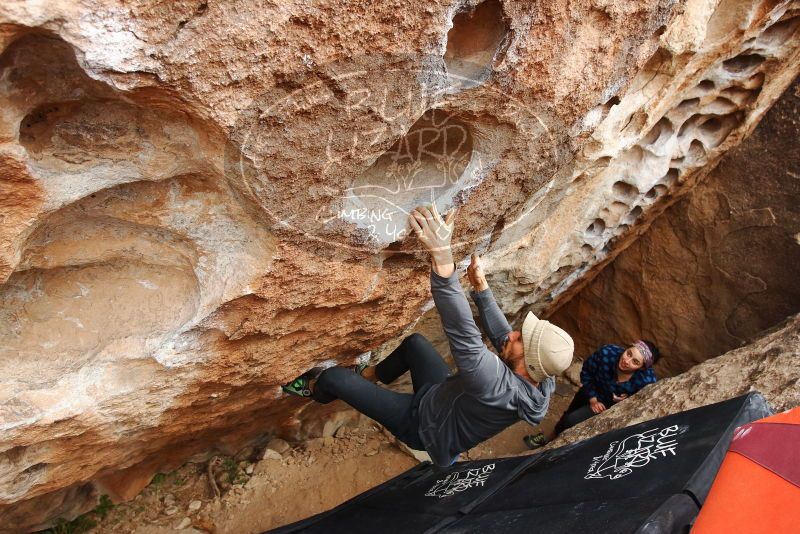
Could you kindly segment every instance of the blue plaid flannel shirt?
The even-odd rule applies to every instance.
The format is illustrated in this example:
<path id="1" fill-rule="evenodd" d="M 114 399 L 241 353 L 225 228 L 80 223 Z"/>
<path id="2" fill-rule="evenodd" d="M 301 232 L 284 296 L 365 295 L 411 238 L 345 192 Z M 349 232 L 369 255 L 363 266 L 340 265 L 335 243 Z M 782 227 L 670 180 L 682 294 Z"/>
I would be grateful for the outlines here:
<path id="1" fill-rule="evenodd" d="M 583 364 L 580 376 L 582 385 L 582 390 L 588 399 L 595 397 L 609 408 L 614 403 L 612 396 L 623 394 L 632 395 L 647 385 L 656 382 L 657 379 L 652 369 L 638 369 L 627 382 L 617 382 L 617 369 L 618 361 L 625 349 L 616 345 L 610 344 L 602 347 L 588 358 Z"/>

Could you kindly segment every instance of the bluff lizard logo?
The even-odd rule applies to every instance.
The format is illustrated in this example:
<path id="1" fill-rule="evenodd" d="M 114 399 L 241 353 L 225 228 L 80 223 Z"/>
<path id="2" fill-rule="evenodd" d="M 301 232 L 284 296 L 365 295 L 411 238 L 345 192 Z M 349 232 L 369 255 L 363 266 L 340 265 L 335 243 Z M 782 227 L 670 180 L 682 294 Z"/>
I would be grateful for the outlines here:
<path id="1" fill-rule="evenodd" d="M 663 429 L 655 428 L 629 436 L 622 440 L 612 442 L 605 454 L 594 458 L 584 479 L 595 479 L 608 478 L 612 480 L 619 479 L 632 473 L 634 469 L 642 467 L 657 459 L 676 455 L 677 447 L 677 436 L 686 431 L 687 427 L 680 428 L 677 424 Z"/>
<path id="2" fill-rule="evenodd" d="M 495 468 L 495 464 L 491 463 L 479 468 L 470 469 L 466 471 L 460 471 L 451 473 L 444 478 L 439 480 L 426 492 L 425 496 L 442 498 L 451 496 L 474 487 L 483 487 L 484 485 Z"/>

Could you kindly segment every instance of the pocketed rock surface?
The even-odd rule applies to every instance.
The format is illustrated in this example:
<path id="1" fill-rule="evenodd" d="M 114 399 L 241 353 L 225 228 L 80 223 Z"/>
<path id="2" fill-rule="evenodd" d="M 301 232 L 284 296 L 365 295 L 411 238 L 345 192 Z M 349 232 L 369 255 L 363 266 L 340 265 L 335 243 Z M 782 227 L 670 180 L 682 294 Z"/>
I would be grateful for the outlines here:
<path id="1" fill-rule="evenodd" d="M 725 155 L 719 165 L 693 191 L 659 217 L 650 229 L 565 305 L 549 316 L 549 320 L 576 334 L 576 354 L 584 358 L 606 342 L 626 343 L 641 337 L 655 341 L 664 356 L 656 368 L 660 376 L 673 376 L 701 362 L 740 346 L 757 333 L 800 311 L 800 141 L 800 82 L 799 78 L 770 110 L 749 138 Z"/>
<path id="2" fill-rule="evenodd" d="M 637 0 L 528 2 L 495 0 L 416 4 L 344 2 L 69 1 L 0 3 L 0 528 L 13 532 L 37 529 L 94 507 L 100 493 L 119 501 L 133 498 L 157 472 L 172 471 L 194 454 L 216 451 L 229 455 L 266 436 L 298 440 L 326 434 L 323 422 L 331 410 L 281 396 L 278 386 L 316 364 L 349 363 L 404 331 L 430 306 L 426 258 L 407 234 L 406 215 L 415 204 L 435 201 L 441 210 L 459 207 L 455 240 L 459 260 L 474 250 L 484 252 L 500 304 L 512 318 L 527 309 L 546 310 L 614 258 L 662 211 L 685 193 L 752 129 L 795 76 L 800 59 L 798 2 Z"/>

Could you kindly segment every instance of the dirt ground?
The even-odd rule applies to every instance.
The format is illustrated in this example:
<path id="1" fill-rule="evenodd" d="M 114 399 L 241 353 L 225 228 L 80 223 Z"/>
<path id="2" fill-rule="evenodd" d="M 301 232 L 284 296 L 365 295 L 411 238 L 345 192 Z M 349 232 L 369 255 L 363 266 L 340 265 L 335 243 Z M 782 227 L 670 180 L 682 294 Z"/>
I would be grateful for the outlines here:
<path id="1" fill-rule="evenodd" d="M 237 458 L 217 457 L 209 463 L 188 463 L 172 473 L 157 475 L 148 487 L 132 501 L 110 509 L 92 532 L 100 534 L 123 533 L 148 534 L 184 533 L 245 534 L 257 533 L 296 521 L 329 509 L 413 467 L 418 462 L 394 444 L 374 422 L 362 416 L 357 426 L 340 428 L 333 436 L 292 444 L 281 454 L 269 450 L 263 460 L 264 450 L 244 450 Z M 521 421 L 461 456 L 463 460 L 516 455 L 527 451 L 521 438 L 535 430 Z M 539 427 L 548 432 L 572 399 L 574 387 L 560 383 L 547 417 Z M 214 485 L 221 493 L 216 495 Z"/>

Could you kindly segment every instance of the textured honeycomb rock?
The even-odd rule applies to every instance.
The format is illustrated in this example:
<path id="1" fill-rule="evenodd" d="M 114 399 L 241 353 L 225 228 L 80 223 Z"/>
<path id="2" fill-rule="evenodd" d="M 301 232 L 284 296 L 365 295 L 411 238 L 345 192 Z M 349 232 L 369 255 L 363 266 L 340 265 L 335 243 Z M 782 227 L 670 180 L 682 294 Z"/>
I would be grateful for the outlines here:
<path id="1" fill-rule="evenodd" d="M 42 527 L 55 516 L 70 517 L 91 506 L 98 491 L 130 496 L 155 471 L 170 469 L 199 451 L 235 449 L 263 434 L 302 437 L 320 409 L 279 396 L 278 385 L 316 363 L 345 362 L 397 335 L 430 306 L 425 259 L 404 232 L 407 209 L 423 199 L 459 208 L 456 240 L 461 258 L 477 247 L 495 258 L 493 282 L 507 311 L 546 307 L 611 258 L 747 133 L 789 83 L 798 65 L 797 2 L 620 0 L 579 3 L 501 1 L 414 4 L 310 2 L 108 2 L 58 1 L 38 3 L 7 1 L 0 5 L 0 370 L 0 525 L 13 531 Z"/>
<path id="2" fill-rule="evenodd" d="M 639 240 L 621 254 L 572 300 L 551 315 L 551 320 L 575 333 L 577 355 L 585 356 L 604 343 L 631 340 L 643 336 L 657 342 L 664 356 L 657 368 L 662 375 L 675 375 L 702 361 L 742 345 L 759 332 L 800 311 L 800 151 L 797 144 L 800 125 L 800 81 L 795 82 L 767 114 L 750 137 L 726 155 L 715 170 L 686 197 L 668 209 Z"/>
<path id="3" fill-rule="evenodd" d="M 560 204 L 549 213 L 537 206 L 535 213 L 547 213 L 547 224 L 517 225 L 526 232 L 506 231 L 489 257 L 491 270 L 502 274 L 495 276 L 493 287 L 508 287 L 499 293 L 505 310 L 533 309 L 541 311 L 557 307 L 581 290 L 589 280 L 649 227 L 653 220 L 714 168 L 722 154 L 749 134 L 777 96 L 770 87 L 773 80 L 782 92 L 798 73 L 797 31 L 800 21 L 795 3 L 768 16 L 769 22 L 757 29 L 739 16 L 757 16 L 743 2 L 722 2 L 712 14 L 704 10 L 710 5 L 692 2 L 664 34 L 661 45 L 632 81 L 627 91 L 583 116 L 590 124 L 605 116 L 578 152 L 566 182 L 559 185 L 567 190 Z M 547 197 L 534 196 L 529 202 L 545 204 Z M 708 21 L 702 31 L 696 26 L 700 20 Z M 557 178 L 547 185 L 554 189 L 559 186 Z M 781 65 L 771 73 L 770 65 Z"/>

